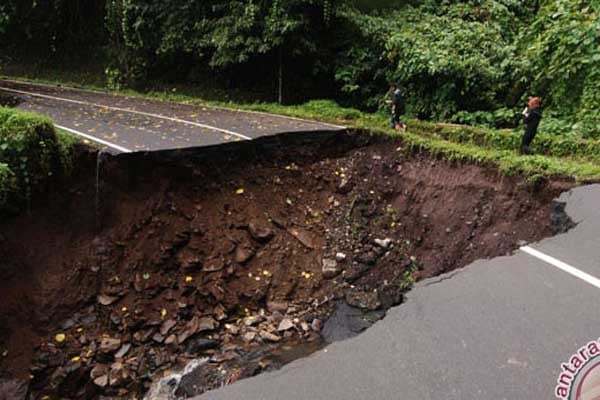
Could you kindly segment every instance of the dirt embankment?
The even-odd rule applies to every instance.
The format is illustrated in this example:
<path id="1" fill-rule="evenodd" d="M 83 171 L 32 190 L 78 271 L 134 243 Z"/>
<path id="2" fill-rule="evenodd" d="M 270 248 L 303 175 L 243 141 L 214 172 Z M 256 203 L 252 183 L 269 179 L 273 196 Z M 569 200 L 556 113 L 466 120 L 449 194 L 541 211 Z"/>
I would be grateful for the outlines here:
<path id="1" fill-rule="evenodd" d="M 463 266 L 476 259 L 508 254 L 522 241 L 534 241 L 553 234 L 553 198 L 574 184 L 558 180 L 533 187 L 519 177 L 500 176 L 493 168 L 452 163 L 402 151 L 400 141 L 361 134 L 318 134 L 282 136 L 194 151 L 101 157 L 98 186 L 95 153 L 81 151 L 75 178 L 62 183 L 27 215 L 0 224 L 0 391 L 29 392 L 37 399 L 46 395 L 77 399 L 110 396 L 140 399 L 156 379 L 200 356 L 211 360 L 188 382 L 181 382 L 177 395 L 189 395 L 269 369 L 272 362 L 259 352 L 266 347 L 319 340 L 323 322 L 339 300 L 367 311 L 381 310 L 400 303 L 413 278 L 428 277 Z"/>

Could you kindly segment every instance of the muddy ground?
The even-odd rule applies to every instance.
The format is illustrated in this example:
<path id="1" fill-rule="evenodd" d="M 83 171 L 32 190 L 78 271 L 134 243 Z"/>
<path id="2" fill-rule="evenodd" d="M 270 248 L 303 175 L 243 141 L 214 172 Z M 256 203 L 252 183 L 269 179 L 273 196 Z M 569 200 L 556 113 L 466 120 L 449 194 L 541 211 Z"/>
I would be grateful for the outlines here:
<path id="1" fill-rule="evenodd" d="M 384 310 L 399 303 L 413 281 L 462 267 L 477 259 L 508 254 L 525 241 L 536 241 L 566 228 L 552 200 L 575 183 L 561 179 L 533 184 L 520 177 L 500 176 L 493 167 L 457 164 L 404 150 L 401 141 L 357 132 L 278 136 L 217 147 L 185 151 L 98 157 L 91 149 L 79 148 L 74 176 L 57 181 L 28 214 L 0 222 L 0 399 L 50 399 L 143 398 L 154 382 L 188 365 L 188 376 L 172 375 L 163 386 L 153 386 L 151 398 L 183 398 L 274 368 L 329 341 L 345 337 L 325 322 L 336 308 L 358 312 L 363 319 L 382 317 Z"/>

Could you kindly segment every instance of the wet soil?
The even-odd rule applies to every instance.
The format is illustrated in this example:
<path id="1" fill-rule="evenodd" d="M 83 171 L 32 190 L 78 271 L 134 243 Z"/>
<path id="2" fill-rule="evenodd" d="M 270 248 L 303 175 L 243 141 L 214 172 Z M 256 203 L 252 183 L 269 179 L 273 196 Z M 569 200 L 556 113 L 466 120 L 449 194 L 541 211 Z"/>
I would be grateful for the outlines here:
<path id="1" fill-rule="evenodd" d="M 58 180 L 29 214 L 0 222 L 0 398 L 35 398 L 95 399 L 105 395 L 114 398 L 143 398 L 153 383 L 196 360 L 189 377 L 178 377 L 170 393 L 155 398 L 187 397 L 275 367 L 316 349 L 326 340 L 339 340 L 367 328 L 351 318 L 346 331 L 332 327 L 332 321 L 345 321 L 360 309 L 364 320 L 380 318 L 389 307 L 399 304 L 412 282 L 465 266 L 477 259 L 508 254 L 523 243 L 542 239 L 568 227 L 553 199 L 575 184 L 564 178 L 530 184 L 519 176 L 502 176 L 491 166 L 458 164 L 405 150 L 400 140 L 360 133 L 315 133 L 303 135 L 285 135 L 201 149 L 101 157 L 90 149 L 79 148 L 75 175 Z"/>

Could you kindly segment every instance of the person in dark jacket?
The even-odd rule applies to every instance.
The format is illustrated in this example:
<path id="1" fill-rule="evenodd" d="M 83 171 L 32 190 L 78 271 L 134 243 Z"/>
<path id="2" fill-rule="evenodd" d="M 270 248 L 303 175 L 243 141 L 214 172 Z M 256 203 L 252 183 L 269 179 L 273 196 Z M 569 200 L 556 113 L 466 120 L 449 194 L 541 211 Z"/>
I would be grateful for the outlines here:
<path id="1" fill-rule="evenodd" d="M 525 126 L 525 130 L 520 149 L 522 154 L 531 154 L 533 153 L 530 146 L 537 133 L 537 130 L 542 117 L 542 113 L 540 107 L 541 99 L 538 97 L 533 97 L 529 99 L 527 108 L 523 112 Z"/>
<path id="2" fill-rule="evenodd" d="M 396 84 L 393 82 L 390 86 L 391 98 L 391 102 L 390 100 L 392 110 L 391 123 L 391 127 L 396 130 L 400 130 L 405 131 L 407 127 L 406 124 L 401 121 L 401 116 L 404 111 L 404 99 L 400 90 Z"/>

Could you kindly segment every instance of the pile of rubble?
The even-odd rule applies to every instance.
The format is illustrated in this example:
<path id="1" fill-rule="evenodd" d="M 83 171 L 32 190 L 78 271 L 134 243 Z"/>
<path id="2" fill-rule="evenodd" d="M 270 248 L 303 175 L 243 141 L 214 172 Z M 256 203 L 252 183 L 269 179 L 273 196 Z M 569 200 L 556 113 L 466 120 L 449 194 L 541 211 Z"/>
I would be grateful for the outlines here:
<path id="1" fill-rule="evenodd" d="M 283 303 L 269 303 L 266 308 L 253 315 L 246 309 L 247 316 L 231 320 L 221 307 L 216 307 L 206 316 L 195 315 L 188 321 L 168 316 L 166 312 L 162 312 L 160 317 L 145 321 L 123 306 L 109 312 L 112 325 L 119 326 L 118 333 L 102 334 L 105 325 L 99 320 L 117 300 L 112 296 L 98 295 L 98 304 L 82 311 L 63 323 L 61 332 L 55 334 L 52 340 L 41 344 L 34 364 L 31 369 L 32 377 L 31 388 L 50 395 L 81 398 L 100 394 L 125 398 L 140 398 L 150 387 L 153 380 L 182 368 L 193 360 L 204 357 L 209 360 L 203 367 L 205 376 L 208 369 L 219 370 L 212 378 L 201 383 L 196 382 L 196 391 L 185 395 L 199 394 L 207 390 L 244 377 L 253 375 L 270 366 L 268 352 L 264 351 L 261 358 L 253 365 L 247 362 L 247 355 L 265 346 L 302 340 L 309 341 L 318 341 L 323 322 L 313 314 L 300 307 Z"/>

